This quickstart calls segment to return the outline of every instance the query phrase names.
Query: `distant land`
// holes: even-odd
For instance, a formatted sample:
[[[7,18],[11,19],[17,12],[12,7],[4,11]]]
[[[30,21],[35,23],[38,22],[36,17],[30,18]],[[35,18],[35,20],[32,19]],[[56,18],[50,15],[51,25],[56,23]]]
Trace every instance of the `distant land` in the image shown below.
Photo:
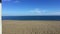
[[[2,20],[60,20],[60,16],[2,16]]]

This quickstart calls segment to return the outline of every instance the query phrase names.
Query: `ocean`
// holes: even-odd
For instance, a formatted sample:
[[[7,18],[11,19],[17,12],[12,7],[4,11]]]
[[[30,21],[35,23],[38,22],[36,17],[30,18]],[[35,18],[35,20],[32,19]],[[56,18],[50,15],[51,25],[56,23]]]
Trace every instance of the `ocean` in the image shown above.
[[[2,20],[60,20],[60,16],[2,16]]]

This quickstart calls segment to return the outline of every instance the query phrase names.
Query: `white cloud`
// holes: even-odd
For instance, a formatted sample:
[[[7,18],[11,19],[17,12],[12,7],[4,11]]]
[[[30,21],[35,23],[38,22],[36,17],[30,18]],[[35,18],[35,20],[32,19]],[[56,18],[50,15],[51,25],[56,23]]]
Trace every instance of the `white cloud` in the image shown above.
[[[45,14],[48,15],[56,15],[56,16],[60,15],[60,11],[56,12],[58,11],[54,12],[52,12]]]
[[[53,11],[41,10],[38,8],[31,10],[24,12],[26,11],[22,12],[23,11],[19,12],[20,11],[12,13],[10,12],[5,13],[5,12],[1,15],[6,16],[56,16],[54,15],[58,16],[59,15],[60,17],[60,11]]]
[[[2,0],[8,2],[12,0]]]
[[[19,3],[20,1],[19,0],[15,0],[14,3]]]
[[[17,0],[1,0],[7,2],[19,3],[21,1]]]
[[[29,11],[32,15],[42,15],[47,12],[45,10],[41,10],[37,8],[38,9],[36,9]]]
[[[29,11],[31,14],[36,15],[40,15],[41,13],[41,12],[38,8],[30,11]]]
[[[41,10],[37,8],[38,9],[36,9],[29,11],[31,15],[48,15],[46,16],[52,15],[50,16],[57,15],[55,16],[60,15],[60,11],[56,12],[58,11],[52,11],[50,12],[46,10]]]

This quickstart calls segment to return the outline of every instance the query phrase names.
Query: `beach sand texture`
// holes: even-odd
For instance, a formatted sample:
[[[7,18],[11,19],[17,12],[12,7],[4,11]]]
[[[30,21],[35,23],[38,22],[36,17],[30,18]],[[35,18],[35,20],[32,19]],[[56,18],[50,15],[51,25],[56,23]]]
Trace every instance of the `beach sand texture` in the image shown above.
[[[36,21],[32,20],[30,21],[26,21],[22,20],[24,21],[20,20],[3,20],[2,23],[2,34],[60,34],[60,21]]]

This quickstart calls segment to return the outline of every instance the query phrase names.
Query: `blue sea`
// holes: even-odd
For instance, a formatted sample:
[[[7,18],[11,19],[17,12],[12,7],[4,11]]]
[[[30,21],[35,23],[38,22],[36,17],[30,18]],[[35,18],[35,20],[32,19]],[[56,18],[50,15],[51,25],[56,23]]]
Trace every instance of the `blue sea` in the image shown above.
[[[60,20],[60,16],[2,16],[2,20]]]

